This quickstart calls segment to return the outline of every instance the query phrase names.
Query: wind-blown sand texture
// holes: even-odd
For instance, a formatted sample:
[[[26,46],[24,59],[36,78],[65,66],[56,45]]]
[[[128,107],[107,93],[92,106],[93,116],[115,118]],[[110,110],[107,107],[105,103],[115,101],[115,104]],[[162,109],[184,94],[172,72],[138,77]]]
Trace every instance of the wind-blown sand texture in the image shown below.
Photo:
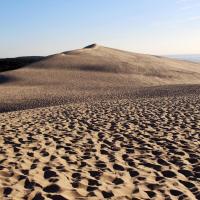
[[[200,199],[200,100],[199,69],[197,64],[171,60],[174,66],[169,70],[165,73],[161,70],[152,76],[145,75],[145,69],[139,74],[135,71],[124,72],[123,65],[116,71],[82,70],[86,65],[78,66],[76,62],[77,69],[69,69],[57,64],[47,67],[45,63],[49,64],[53,63],[54,56],[50,56],[39,62],[21,69],[2,73],[0,88],[1,93],[0,106],[0,199],[6,200],[42,200],[89,199],[93,200],[112,199],[116,200],[120,199],[141,200],[157,199],[170,200],[191,200]],[[123,52],[93,45],[88,48],[76,51],[84,52],[84,56],[89,51],[96,56],[97,52],[102,51],[107,53],[111,52],[109,56],[111,69],[114,61],[119,55],[111,59],[111,54]],[[173,71],[176,62],[185,69],[177,74]],[[192,74],[186,73],[187,65],[191,67]],[[87,63],[92,62],[93,56],[89,56]],[[152,67],[147,61],[145,68]],[[159,76],[169,72],[170,76]],[[153,68],[162,69],[156,64]],[[154,56],[148,56],[152,59],[158,59]],[[148,58],[143,55],[144,60]],[[56,57],[56,62],[60,61]],[[162,60],[166,58],[157,58]]]
[[[103,199],[111,198],[118,199],[200,199],[200,144],[199,140],[200,132],[200,95],[192,95],[169,97],[140,98],[135,100],[126,99],[115,101],[105,101],[93,103],[84,103],[6,113],[0,116],[1,130],[0,176],[1,198],[11,197],[11,199]]]

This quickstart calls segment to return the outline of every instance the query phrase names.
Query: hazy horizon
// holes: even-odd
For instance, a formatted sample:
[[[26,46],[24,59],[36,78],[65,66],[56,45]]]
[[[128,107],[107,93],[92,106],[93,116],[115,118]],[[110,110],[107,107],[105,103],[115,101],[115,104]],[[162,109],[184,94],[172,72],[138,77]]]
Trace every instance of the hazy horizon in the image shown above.
[[[138,52],[124,49],[120,49],[118,50],[123,50],[128,52],[139,53],[143,53],[149,55],[147,54],[151,55],[155,55],[156,57],[156,55],[165,57],[172,58],[180,60],[186,60],[191,61],[200,62],[200,52],[199,54],[195,53],[197,54],[153,54],[141,52]],[[50,56],[54,54],[70,51],[76,50],[86,47],[87,45],[84,46],[79,48],[73,49],[68,49],[63,51],[57,52],[55,52],[51,54],[46,54],[38,55],[40,54],[28,55],[30,54],[26,55],[26,54],[18,56],[14,56],[0,57],[0,59],[12,58],[23,57],[35,57]],[[98,45],[102,46],[99,44],[98,44]],[[104,46],[107,47],[109,46]],[[113,47],[108,47],[111,48]],[[90,45],[89,43],[88,45]]]
[[[133,0],[127,0],[123,1],[115,0],[106,0],[96,1],[88,0],[66,1],[62,0],[54,1],[45,0],[41,1],[37,0],[31,1],[20,0],[22,1],[13,0],[11,1],[0,1],[0,23],[1,27],[0,48],[0,58],[24,56],[43,56],[74,49],[81,48],[92,43],[97,43],[104,46],[120,49],[133,52],[163,55],[200,54],[200,17],[199,13],[200,9],[200,2],[197,0],[171,0],[167,1],[153,0],[143,0],[139,1]]]

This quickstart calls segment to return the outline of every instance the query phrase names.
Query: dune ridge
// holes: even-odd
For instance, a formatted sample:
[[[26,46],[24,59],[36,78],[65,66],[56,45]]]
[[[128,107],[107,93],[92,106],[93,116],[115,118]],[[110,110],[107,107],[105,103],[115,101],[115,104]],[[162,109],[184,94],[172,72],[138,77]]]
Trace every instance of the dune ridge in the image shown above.
[[[200,70],[199,68],[200,64],[184,61],[180,61],[163,57],[144,54],[134,53],[124,51],[110,48],[95,44],[92,44],[82,49],[64,52],[50,56],[40,62],[35,63],[30,67],[49,68],[61,68],[75,70],[97,71],[118,73],[133,74],[142,74],[147,76],[170,77],[175,77],[178,73],[187,75],[191,74],[195,77],[197,74],[199,77]]]

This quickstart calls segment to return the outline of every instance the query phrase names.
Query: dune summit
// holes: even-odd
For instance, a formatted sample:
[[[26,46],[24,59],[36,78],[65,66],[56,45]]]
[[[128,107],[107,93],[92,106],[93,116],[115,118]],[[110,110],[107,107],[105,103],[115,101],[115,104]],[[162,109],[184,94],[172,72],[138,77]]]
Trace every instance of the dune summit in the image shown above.
[[[187,84],[200,84],[200,64],[189,62],[176,60],[163,57],[150,55],[133,53],[105,47],[96,44],[92,44],[82,49],[64,52],[42,58],[41,59],[18,70],[1,73],[0,76],[1,82],[0,87],[2,95],[0,101],[0,112],[4,111],[28,108],[63,104],[64,102],[85,101],[89,99],[108,98],[116,96],[127,96],[144,87],[168,85]]]
[[[70,70],[95,71],[116,73],[127,74],[141,75],[162,78],[167,78],[184,77],[186,78],[191,76],[199,78],[200,70],[199,68],[200,64],[189,62],[183,61],[179,61],[162,57],[150,55],[140,54],[133,53],[114,49],[101,46],[96,44],[93,44],[79,50],[69,51],[54,55],[47,58],[40,62],[34,63],[31,67],[48,68],[62,68]]]

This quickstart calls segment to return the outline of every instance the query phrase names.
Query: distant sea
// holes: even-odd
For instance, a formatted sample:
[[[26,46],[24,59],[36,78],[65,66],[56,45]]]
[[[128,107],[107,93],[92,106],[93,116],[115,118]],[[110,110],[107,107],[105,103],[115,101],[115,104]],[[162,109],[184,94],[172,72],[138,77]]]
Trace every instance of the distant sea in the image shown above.
[[[200,64],[200,54],[189,54],[185,55],[168,55],[165,57],[173,58],[181,60],[185,60],[195,62],[199,62]]]

